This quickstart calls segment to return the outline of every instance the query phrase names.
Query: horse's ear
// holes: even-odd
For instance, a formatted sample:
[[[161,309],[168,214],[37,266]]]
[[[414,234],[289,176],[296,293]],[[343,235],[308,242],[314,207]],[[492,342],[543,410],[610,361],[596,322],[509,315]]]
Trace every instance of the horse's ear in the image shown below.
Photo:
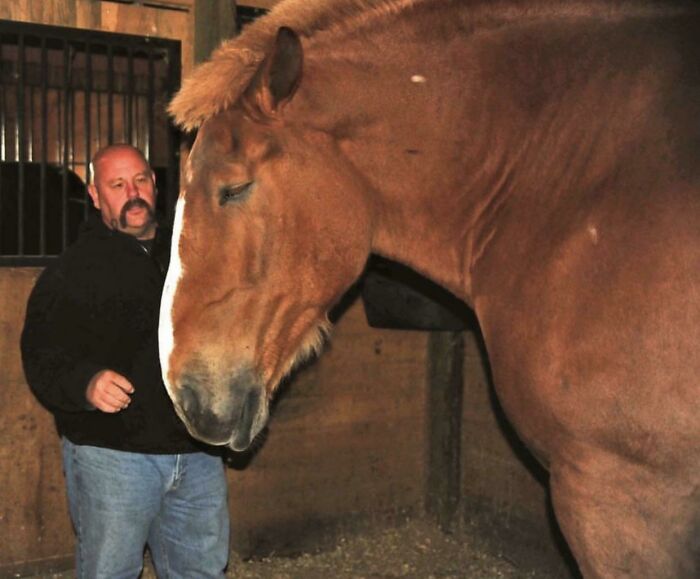
[[[272,52],[263,63],[248,91],[246,97],[251,98],[264,115],[274,116],[281,106],[292,98],[299,84],[302,74],[303,53],[301,43],[297,34],[291,29],[287,27],[281,27],[278,31]]]

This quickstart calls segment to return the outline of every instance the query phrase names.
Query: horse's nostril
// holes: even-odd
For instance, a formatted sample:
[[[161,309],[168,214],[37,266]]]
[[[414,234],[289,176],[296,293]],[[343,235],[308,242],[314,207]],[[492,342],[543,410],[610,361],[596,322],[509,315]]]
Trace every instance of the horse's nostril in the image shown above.
[[[188,416],[198,415],[200,410],[200,403],[198,395],[194,389],[187,385],[183,385],[180,390],[180,401],[181,407],[185,414]]]

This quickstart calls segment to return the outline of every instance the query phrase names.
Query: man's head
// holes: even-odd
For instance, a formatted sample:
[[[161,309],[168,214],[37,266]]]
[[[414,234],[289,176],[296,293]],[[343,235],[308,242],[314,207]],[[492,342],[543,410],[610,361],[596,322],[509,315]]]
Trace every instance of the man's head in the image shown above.
[[[95,206],[100,212],[103,221],[108,227],[131,235],[139,239],[151,239],[155,234],[156,227],[155,212],[155,204],[157,192],[155,185],[155,176],[144,156],[138,149],[127,144],[115,144],[100,149],[93,158],[92,163],[93,182],[87,188]]]

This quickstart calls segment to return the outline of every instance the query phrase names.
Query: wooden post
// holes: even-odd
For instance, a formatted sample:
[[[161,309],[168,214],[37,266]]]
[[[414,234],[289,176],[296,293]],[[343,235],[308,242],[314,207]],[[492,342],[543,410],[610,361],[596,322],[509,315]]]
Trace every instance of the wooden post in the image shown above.
[[[426,512],[433,517],[444,532],[452,532],[460,520],[459,508],[461,493],[460,479],[461,469],[461,431],[463,388],[464,332],[432,332],[428,339],[427,404],[427,422],[428,432],[426,498]]]
[[[225,39],[234,36],[236,32],[236,0],[194,0],[194,60],[196,64],[207,59],[215,48]]]

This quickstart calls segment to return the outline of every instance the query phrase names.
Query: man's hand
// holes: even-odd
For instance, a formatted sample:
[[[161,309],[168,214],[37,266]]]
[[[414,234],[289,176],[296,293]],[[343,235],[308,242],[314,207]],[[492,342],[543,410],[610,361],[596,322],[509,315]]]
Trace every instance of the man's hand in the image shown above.
[[[127,408],[131,400],[130,396],[134,391],[132,384],[123,376],[118,373],[111,370],[102,370],[94,375],[87,386],[86,395],[87,401],[96,408],[107,413],[115,413]]]

